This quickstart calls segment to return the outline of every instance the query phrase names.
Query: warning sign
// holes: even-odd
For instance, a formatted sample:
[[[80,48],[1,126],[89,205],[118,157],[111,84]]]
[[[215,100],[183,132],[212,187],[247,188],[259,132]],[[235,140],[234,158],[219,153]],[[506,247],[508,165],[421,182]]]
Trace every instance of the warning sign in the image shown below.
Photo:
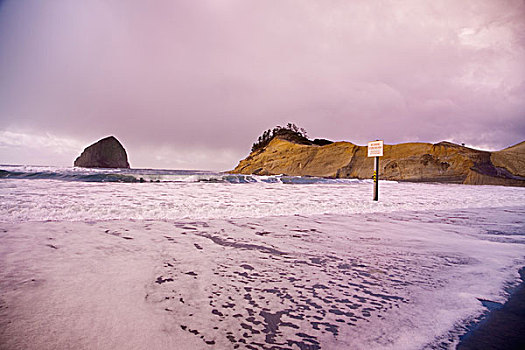
[[[383,142],[382,140],[380,141],[376,141],[368,142],[368,157],[379,157],[383,156]]]

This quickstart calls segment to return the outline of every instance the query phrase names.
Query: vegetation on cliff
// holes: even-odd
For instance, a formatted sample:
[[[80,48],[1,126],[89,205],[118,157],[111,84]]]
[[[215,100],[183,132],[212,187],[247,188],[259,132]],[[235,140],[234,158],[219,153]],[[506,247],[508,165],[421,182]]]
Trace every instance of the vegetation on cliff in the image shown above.
[[[252,152],[256,151],[261,150],[269,144],[274,138],[278,138],[284,140],[297,144],[308,145],[324,145],[331,144],[332,141],[321,139],[309,140],[307,136],[307,132],[304,128],[300,128],[292,123],[288,123],[285,127],[277,126],[275,128],[266,130],[263,133],[253,145],[251,150]]]
[[[251,151],[253,152],[261,149],[267,146],[271,140],[278,136],[282,139],[299,144],[311,144],[307,137],[307,133],[305,129],[297,127],[294,123],[288,123],[285,127],[277,126],[275,128],[266,130],[263,133],[253,145]]]

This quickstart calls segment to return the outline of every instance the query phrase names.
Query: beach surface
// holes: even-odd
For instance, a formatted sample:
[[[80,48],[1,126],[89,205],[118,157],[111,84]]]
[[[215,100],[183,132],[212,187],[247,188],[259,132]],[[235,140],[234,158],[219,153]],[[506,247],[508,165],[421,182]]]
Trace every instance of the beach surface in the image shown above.
[[[519,271],[525,264],[525,192],[519,189],[490,186],[482,187],[455,185],[382,183],[380,203],[371,202],[369,182],[294,185],[279,183],[155,183],[137,184],[115,183],[78,183],[50,180],[1,180],[0,185],[0,331],[0,349],[342,349],[454,349],[493,308],[502,306],[521,281]]]
[[[196,221],[117,221],[4,223],[0,225],[0,275],[2,295],[0,307],[0,341],[3,349],[109,348],[128,349],[155,348],[276,348],[325,349],[348,348],[416,349],[455,346],[467,323],[474,321],[485,313],[484,300],[502,303],[507,299],[506,288],[516,282],[518,266],[523,265],[523,235],[503,234],[502,228],[523,229],[524,208],[500,208],[453,211],[406,212],[383,214],[296,216]]]

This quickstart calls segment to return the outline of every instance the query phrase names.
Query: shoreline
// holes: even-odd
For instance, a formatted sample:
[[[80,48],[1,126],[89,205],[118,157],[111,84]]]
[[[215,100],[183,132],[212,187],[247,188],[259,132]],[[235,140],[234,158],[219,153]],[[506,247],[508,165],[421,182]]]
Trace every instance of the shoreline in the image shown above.
[[[460,337],[460,341],[457,347],[458,350],[483,349],[525,349],[525,267],[522,267],[519,271],[521,278],[521,282],[514,290],[508,299],[502,307],[491,310],[483,319],[464,335]]]

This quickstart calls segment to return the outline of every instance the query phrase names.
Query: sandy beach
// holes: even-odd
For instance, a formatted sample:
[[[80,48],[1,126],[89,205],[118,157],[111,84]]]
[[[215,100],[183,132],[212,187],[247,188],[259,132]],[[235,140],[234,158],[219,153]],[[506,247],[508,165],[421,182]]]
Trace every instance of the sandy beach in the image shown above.
[[[468,323],[487,312],[480,299],[503,303],[508,296],[505,291],[519,280],[517,270],[523,264],[522,235],[503,234],[502,229],[519,233],[523,226],[524,208],[504,208],[424,212],[398,212],[383,214],[328,215],[168,221],[150,220],[122,220],[73,222],[57,221],[0,224],[0,342],[2,349],[165,349],[169,348],[210,349],[248,348],[253,349],[392,349],[455,348]]]

